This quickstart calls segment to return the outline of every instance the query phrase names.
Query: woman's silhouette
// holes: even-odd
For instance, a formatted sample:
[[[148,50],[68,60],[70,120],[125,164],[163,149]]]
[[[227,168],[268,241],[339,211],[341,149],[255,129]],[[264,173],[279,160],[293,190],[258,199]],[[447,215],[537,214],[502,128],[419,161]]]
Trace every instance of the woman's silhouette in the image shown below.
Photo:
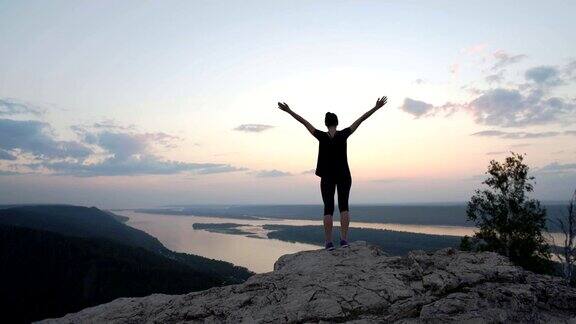
[[[355,131],[362,122],[387,103],[387,96],[378,99],[374,107],[359,118],[350,126],[340,131],[336,129],[338,122],[337,116],[333,113],[327,112],[325,118],[325,124],[329,131],[325,132],[321,131],[312,126],[309,122],[291,110],[289,106],[285,103],[278,102],[278,107],[289,114],[305,126],[312,135],[318,139],[319,143],[319,150],[317,164],[315,174],[321,178],[321,190],[324,207],[324,216],[325,246],[327,250],[333,250],[332,235],[334,204],[334,196],[336,189],[338,193],[338,205],[340,213],[341,233],[340,247],[348,247],[347,236],[350,219],[348,202],[351,185],[351,176],[347,160],[346,140]]]

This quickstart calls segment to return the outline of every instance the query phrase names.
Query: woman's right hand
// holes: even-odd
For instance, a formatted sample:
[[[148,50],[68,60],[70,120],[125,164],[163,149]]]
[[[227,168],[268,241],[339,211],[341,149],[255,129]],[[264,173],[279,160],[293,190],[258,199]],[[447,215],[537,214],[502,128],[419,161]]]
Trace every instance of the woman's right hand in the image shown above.
[[[378,99],[375,105],[375,108],[378,109],[384,106],[387,102],[387,97],[385,96],[381,97],[383,98],[378,98]]]
[[[278,108],[286,112],[290,110],[289,106],[284,102],[278,102]]]

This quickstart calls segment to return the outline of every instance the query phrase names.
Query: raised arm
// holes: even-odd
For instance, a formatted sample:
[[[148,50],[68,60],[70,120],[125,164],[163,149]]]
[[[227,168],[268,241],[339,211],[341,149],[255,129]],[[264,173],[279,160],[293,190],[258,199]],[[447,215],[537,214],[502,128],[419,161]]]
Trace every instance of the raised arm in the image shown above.
[[[302,117],[291,110],[289,106],[285,103],[278,102],[278,108],[288,113],[307,128],[310,133],[313,134],[315,130],[315,128],[306,120]]]
[[[382,107],[387,103],[387,98],[388,97],[384,96],[382,98],[378,98],[378,99],[374,107],[367,112],[365,113],[359,118],[350,126],[351,132],[354,132],[361,123],[369,117],[375,112]]]

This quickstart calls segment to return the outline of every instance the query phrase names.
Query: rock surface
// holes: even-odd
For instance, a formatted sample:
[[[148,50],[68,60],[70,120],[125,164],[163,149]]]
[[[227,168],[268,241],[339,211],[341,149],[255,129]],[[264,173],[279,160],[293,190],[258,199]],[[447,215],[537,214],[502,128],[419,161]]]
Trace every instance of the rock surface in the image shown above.
[[[133,323],[150,322],[172,323],[177,322],[275,323],[326,322],[386,323],[440,323],[448,321],[467,322],[524,322],[537,323],[576,322],[576,289],[564,287],[559,279],[535,274],[514,266],[505,258],[494,253],[470,253],[447,249],[429,253],[415,251],[404,257],[389,257],[377,247],[361,242],[355,242],[347,249],[307,251],[281,257],[276,263],[273,272],[255,275],[242,284],[216,288],[184,295],[153,295],[141,298],[122,298],[57,319],[45,321],[59,323],[100,322]]]

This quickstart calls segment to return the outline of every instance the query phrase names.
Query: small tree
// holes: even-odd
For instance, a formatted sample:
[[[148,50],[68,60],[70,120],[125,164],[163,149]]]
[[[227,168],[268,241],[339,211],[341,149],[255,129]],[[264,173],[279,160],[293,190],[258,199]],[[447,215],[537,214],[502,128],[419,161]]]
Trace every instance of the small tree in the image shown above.
[[[528,269],[539,272],[549,271],[549,247],[543,235],[545,229],[546,211],[537,200],[528,197],[528,193],[533,191],[532,182],[534,178],[528,176],[529,167],[523,163],[524,155],[512,153],[503,163],[494,160],[490,162],[487,173],[489,177],[482,183],[489,187],[483,190],[476,190],[467,206],[467,216],[469,220],[474,221],[479,229],[475,234],[473,239],[464,238],[461,247],[473,250],[493,251],[509,257],[511,261]]]
[[[574,278],[574,269],[576,261],[576,190],[575,190],[567,207],[567,212],[564,217],[558,217],[555,219],[555,223],[562,232],[564,236],[564,240],[561,253],[556,255],[562,265],[563,274],[566,284],[570,284]]]

